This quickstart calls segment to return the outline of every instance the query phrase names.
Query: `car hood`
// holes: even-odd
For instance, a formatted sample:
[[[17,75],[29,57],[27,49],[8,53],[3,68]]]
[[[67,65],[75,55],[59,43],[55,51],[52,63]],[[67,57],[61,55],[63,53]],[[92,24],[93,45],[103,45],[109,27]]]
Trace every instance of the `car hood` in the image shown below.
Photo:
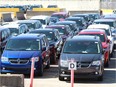
[[[12,58],[29,58],[36,57],[40,56],[41,53],[38,51],[4,51],[2,55],[3,57]]]
[[[91,62],[96,60],[100,60],[101,56],[100,58],[100,54],[61,54],[60,59],[65,60],[69,60],[74,59],[74,61],[87,62]]]

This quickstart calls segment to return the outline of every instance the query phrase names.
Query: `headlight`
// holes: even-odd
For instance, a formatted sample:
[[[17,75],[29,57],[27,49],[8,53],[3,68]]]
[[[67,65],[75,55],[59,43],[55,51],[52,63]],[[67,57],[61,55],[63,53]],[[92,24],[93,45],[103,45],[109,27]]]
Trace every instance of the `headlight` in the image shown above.
[[[33,57],[35,62],[38,62],[39,61],[39,57]],[[32,57],[31,60],[32,62]]]
[[[68,67],[68,63],[69,65],[68,61],[64,60],[61,60],[60,63],[61,66],[64,67]]]
[[[93,60],[92,65],[97,65],[97,66],[101,65],[101,61],[97,60],[99,61],[94,61]]]
[[[1,57],[1,61],[4,62],[8,62],[8,58],[6,57]]]

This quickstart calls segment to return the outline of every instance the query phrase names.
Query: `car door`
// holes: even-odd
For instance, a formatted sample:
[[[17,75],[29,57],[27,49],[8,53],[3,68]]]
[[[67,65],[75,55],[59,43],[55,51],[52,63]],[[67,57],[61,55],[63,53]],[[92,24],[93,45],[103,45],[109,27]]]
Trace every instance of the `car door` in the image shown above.
[[[2,50],[3,50],[7,42],[7,33],[4,29],[2,32],[2,44],[1,42]]]
[[[50,53],[47,42],[46,41],[45,37],[43,37],[42,40],[42,55],[44,62],[47,61],[50,56],[49,57]]]

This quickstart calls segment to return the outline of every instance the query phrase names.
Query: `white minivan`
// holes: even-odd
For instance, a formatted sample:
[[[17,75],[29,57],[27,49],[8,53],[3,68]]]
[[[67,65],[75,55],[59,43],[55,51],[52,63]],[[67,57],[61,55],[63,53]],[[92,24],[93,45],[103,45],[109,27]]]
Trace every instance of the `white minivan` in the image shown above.
[[[11,33],[11,35],[18,35],[23,33],[27,33],[29,30],[26,24],[21,24],[12,23],[8,24],[1,26],[5,28],[9,28],[9,29]]]
[[[33,16],[29,19],[34,20],[39,20],[42,24],[43,29],[44,28],[48,25],[50,21],[50,17],[46,15],[40,15],[36,16]]]
[[[112,56],[113,49],[114,43],[114,37],[112,35],[111,27],[109,25],[105,24],[91,24],[93,25],[89,25],[87,29],[97,29],[95,28],[100,29],[104,29],[105,30],[109,40],[110,40],[110,55]]]

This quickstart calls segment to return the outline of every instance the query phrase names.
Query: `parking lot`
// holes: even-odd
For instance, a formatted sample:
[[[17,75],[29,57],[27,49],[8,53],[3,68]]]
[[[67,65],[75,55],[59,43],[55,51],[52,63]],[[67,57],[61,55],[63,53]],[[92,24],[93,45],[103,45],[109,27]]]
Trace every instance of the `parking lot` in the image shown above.
[[[115,87],[116,85],[116,49],[113,56],[113,58],[111,58],[110,65],[108,68],[105,68],[104,73],[104,77],[103,81],[97,81],[94,79],[76,79],[74,85],[74,87]],[[71,87],[71,83],[68,81],[59,81],[58,78],[58,66],[57,64],[55,65],[51,65],[50,69],[46,69],[44,73],[44,76],[42,77],[36,77],[34,78],[33,87]],[[25,78],[25,87],[29,87],[30,81],[30,79],[27,75]]]
[[[28,4],[26,2],[30,3],[32,2],[25,1],[25,6],[19,3],[15,6],[9,2],[9,5],[0,5],[0,87],[52,87],[50,86],[57,87],[73,87],[71,84],[70,78],[72,74],[69,69],[71,69],[71,62],[75,67],[72,68],[75,70],[74,77],[74,87],[116,87],[116,15],[113,9],[109,9],[101,8],[103,3],[101,2],[102,0],[97,1],[97,0],[93,1],[75,0],[74,2],[69,0],[63,1],[61,6],[58,5],[62,2],[58,0],[54,1],[50,0],[46,2],[45,0],[46,4],[42,4],[36,5],[36,0],[34,0],[32,4]],[[57,5],[48,5],[48,3],[52,2],[56,3],[57,1]],[[69,6],[70,2],[73,2],[70,4],[74,4],[74,6]],[[91,7],[91,4],[93,4],[96,3],[96,5]],[[44,3],[44,1],[39,0],[39,2]],[[35,75],[33,79],[33,71]],[[15,4],[17,0],[14,0]]]

